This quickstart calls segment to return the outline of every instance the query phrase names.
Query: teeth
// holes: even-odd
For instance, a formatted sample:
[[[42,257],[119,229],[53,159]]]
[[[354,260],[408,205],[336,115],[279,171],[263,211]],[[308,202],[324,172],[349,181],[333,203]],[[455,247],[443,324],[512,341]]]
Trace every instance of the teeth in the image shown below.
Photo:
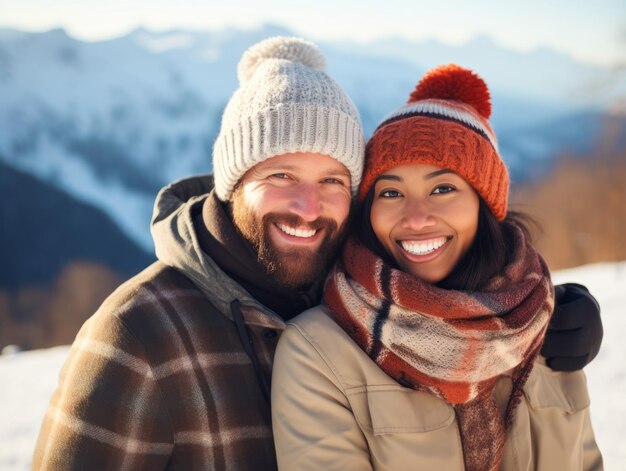
[[[399,241],[403,249],[412,254],[419,255],[425,255],[433,252],[442,246],[446,243],[447,239],[445,236],[440,238],[417,242],[418,241]]]
[[[277,224],[280,230],[281,230],[287,234],[292,236],[304,238],[308,238],[314,236],[318,232],[314,229],[307,230],[294,228],[281,224]]]

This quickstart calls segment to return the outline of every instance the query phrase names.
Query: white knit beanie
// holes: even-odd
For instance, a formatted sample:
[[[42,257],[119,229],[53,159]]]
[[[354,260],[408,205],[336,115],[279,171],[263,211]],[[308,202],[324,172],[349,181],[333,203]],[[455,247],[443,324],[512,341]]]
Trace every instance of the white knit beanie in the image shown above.
[[[333,79],[324,72],[325,62],[323,55],[313,43],[298,38],[272,37],[255,44],[244,53],[238,65],[238,75],[240,87],[232,96],[223,114],[221,129],[213,148],[213,168],[216,194],[221,201],[229,201],[234,188],[244,174],[255,165],[269,158],[287,153],[308,152],[329,155],[344,165],[351,172],[351,193],[355,194],[361,179],[365,141],[359,115],[352,101]]]

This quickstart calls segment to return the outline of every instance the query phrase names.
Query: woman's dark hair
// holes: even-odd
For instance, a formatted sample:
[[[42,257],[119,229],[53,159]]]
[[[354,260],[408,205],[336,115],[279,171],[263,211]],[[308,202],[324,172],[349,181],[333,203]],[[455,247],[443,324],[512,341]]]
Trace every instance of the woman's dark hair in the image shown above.
[[[482,198],[479,197],[478,227],[475,239],[465,255],[458,263],[452,272],[444,279],[437,283],[437,286],[447,289],[451,289],[475,291],[480,289],[495,275],[501,271],[509,261],[510,247],[510,228],[514,224],[521,228],[530,239],[529,225],[536,224],[528,215],[519,212],[509,211],[504,221],[500,222],[495,217]],[[398,266],[378,240],[371,225],[370,216],[371,208],[374,196],[374,187],[372,187],[358,211],[355,220],[355,232],[363,243],[371,250],[393,266]]]
[[[508,262],[511,251],[511,227],[514,223],[523,230],[527,238],[530,239],[530,232],[527,225],[534,223],[528,215],[510,210],[503,222],[497,220],[482,198],[480,198],[477,233],[468,251],[448,276],[437,284],[441,287],[448,289],[460,289],[473,291],[481,289],[493,276],[502,271]]]

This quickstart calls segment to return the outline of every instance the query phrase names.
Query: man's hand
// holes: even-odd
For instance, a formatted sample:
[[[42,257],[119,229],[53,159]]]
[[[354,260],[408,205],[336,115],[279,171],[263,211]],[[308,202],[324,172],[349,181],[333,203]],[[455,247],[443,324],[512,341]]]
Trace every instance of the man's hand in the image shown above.
[[[545,357],[550,368],[557,371],[571,371],[580,370],[594,359],[600,348],[603,335],[603,329],[600,314],[600,307],[596,300],[583,285],[572,283],[555,286],[555,309],[547,331],[541,354]]]

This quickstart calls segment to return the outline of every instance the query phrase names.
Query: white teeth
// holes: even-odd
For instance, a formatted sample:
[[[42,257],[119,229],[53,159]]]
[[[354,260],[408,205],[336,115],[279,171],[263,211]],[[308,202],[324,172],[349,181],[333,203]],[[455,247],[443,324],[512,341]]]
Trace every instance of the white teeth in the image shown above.
[[[446,243],[447,239],[445,236],[440,238],[427,240],[425,241],[399,241],[403,249],[412,254],[419,255],[425,255],[433,252],[442,246]]]
[[[282,224],[277,224],[280,230],[281,230],[287,234],[292,236],[304,238],[308,238],[313,236],[316,234],[317,230],[312,229],[308,230],[300,229],[293,228]]]

